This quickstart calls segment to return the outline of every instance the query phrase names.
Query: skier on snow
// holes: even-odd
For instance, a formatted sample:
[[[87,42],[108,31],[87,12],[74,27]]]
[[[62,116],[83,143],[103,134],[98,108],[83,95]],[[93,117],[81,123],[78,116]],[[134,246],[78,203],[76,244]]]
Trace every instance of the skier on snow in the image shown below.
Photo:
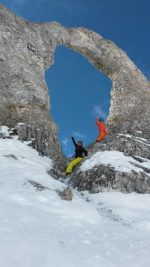
[[[75,159],[71,161],[66,170],[66,174],[68,175],[71,174],[75,166],[81,162],[83,158],[83,153],[86,157],[88,154],[87,150],[83,147],[83,143],[82,141],[78,141],[77,144],[75,140],[72,136],[72,140],[75,147]]]

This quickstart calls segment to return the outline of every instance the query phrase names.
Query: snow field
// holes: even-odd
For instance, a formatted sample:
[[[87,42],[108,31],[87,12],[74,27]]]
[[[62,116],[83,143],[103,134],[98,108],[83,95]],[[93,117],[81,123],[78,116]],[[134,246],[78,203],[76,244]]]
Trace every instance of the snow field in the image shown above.
[[[5,267],[86,267],[149,267],[150,257],[150,197],[148,194],[142,195],[135,194],[107,193],[91,195],[87,192],[80,193],[74,190],[74,199],[70,202],[61,200],[55,189],[63,190],[65,184],[53,179],[47,172],[52,166],[52,161],[45,157],[40,157],[37,152],[28,146],[15,139],[0,139],[0,213],[1,217],[0,222],[0,266]],[[27,181],[32,180],[39,183],[49,188],[43,191],[38,191]]]

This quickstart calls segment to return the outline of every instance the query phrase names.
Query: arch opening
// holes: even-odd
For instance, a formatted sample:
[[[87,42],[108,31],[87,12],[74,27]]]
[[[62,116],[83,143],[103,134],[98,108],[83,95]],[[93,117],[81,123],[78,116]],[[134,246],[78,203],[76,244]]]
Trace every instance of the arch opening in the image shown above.
[[[63,149],[64,154],[68,157],[72,156],[74,151],[72,145],[71,136],[74,136],[77,140],[82,139],[85,146],[93,142],[97,136],[98,132],[95,122],[95,117],[100,116],[106,120],[109,114],[110,102],[110,92],[112,84],[110,79],[105,75],[100,72],[80,54],[68,48],[62,46],[58,46],[55,52],[54,65],[46,71],[46,79],[49,90],[51,106],[50,110],[53,118],[59,128],[59,142]]]

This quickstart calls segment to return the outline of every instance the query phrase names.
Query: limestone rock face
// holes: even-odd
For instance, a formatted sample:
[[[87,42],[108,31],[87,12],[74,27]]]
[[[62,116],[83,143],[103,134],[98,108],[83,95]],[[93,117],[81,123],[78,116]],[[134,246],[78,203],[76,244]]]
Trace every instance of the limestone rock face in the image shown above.
[[[80,191],[87,190],[93,193],[108,191],[117,191],[127,193],[133,192],[144,193],[150,193],[150,140],[130,135],[123,135],[117,135],[112,138],[107,137],[102,143],[96,143],[92,144],[88,147],[89,155],[88,157],[84,159],[80,166],[77,166],[73,173],[71,179],[73,186],[78,188]],[[122,152],[124,156],[124,160],[128,159],[131,168],[128,172],[128,168],[124,168],[120,166],[120,170],[116,170],[116,169],[110,160],[109,163],[100,162],[91,168],[86,170],[82,170],[81,166],[88,160],[90,160],[96,153],[101,151],[103,157],[105,157],[105,152],[115,153],[119,151],[118,155],[114,160],[120,162],[120,152]],[[109,153],[106,154],[109,156]]]
[[[113,42],[106,40],[95,32],[82,28],[77,28],[67,29],[57,23],[33,23],[18,17],[2,5],[0,5],[0,122],[10,127],[14,127],[21,122],[25,125],[19,127],[19,134],[24,139],[34,139],[34,146],[44,154],[56,159],[59,156],[62,160],[63,156],[58,142],[57,133],[58,129],[51,117],[50,112],[50,100],[44,75],[46,69],[51,67],[54,62],[54,54],[56,46],[63,45],[80,53],[85,57],[99,70],[107,75],[112,81],[111,104],[109,117],[107,123],[108,129],[112,133],[119,132],[132,134],[136,135],[137,131],[142,131],[143,136],[149,138],[150,126],[150,110],[149,106],[150,100],[150,84],[141,72],[121,49],[116,46]]]
[[[50,100],[47,87],[45,80],[45,70],[53,64],[53,58],[55,43],[47,37],[49,34],[42,30],[39,26],[24,20],[18,17],[2,5],[0,5],[0,121],[2,125],[6,125],[9,127],[16,127],[20,140],[33,140],[33,146],[43,155],[49,156],[60,164],[60,161],[64,159],[61,149],[58,142],[58,129],[51,117],[50,110]]]

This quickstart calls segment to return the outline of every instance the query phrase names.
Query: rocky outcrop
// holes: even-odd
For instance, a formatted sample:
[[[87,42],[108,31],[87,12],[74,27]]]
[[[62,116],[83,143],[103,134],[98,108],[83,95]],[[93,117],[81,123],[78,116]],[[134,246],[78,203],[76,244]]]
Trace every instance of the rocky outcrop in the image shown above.
[[[58,140],[57,127],[50,114],[50,100],[44,75],[46,69],[51,67],[54,62],[54,53],[57,45],[63,45],[81,53],[88,60],[100,71],[106,74],[112,81],[111,100],[110,113],[107,122],[108,133],[115,135],[116,133],[129,133],[138,137],[138,132],[142,130],[142,136],[149,139],[150,123],[150,110],[149,106],[150,100],[150,84],[145,77],[124,52],[113,43],[94,32],[83,28],[77,28],[67,29],[58,23],[33,23],[16,16],[16,15],[0,4],[0,100],[0,116],[1,124],[11,127],[16,127],[17,123],[22,123],[17,126],[17,130],[21,140],[33,140],[33,146],[40,151],[41,154],[47,155],[56,161],[60,167],[64,159]]]
[[[44,73],[47,68],[53,64],[53,54],[55,45],[49,41],[45,41],[46,36],[44,37],[37,26],[18,17],[2,5],[0,5],[0,121],[2,125],[5,125],[11,128],[15,127],[21,140],[33,140],[33,145],[41,154],[49,156],[61,166],[61,163],[64,159],[58,140],[58,130],[56,125],[50,115],[50,102],[47,87],[45,80]]]
[[[80,191],[87,190],[93,193],[108,191],[118,191],[126,193],[134,192],[143,193],[150,193],[150,141],[139,137],[135,137],[130,135],[122,135],[117,136],[112,139],[106,138],[103,143],[95,143],[89,146],[88,150],[89,152],[89,156],[83,160],[82,164],[75,169],[71,178],[70,182],[72,182],[73,186],[78,188]],[[96,153],[101,153],[101,159],[97,164],[93,164],[90,168],[85,169],[81,167],[86,163],[87,167],[99,155]],[[113,156],[113,160],[108,161],[108,157],[112,154]],[[123,156],[121,163],[119,158]],[[119,168],[115,168],[116,164]],[[105,157],[106,161],[102,159]]]

